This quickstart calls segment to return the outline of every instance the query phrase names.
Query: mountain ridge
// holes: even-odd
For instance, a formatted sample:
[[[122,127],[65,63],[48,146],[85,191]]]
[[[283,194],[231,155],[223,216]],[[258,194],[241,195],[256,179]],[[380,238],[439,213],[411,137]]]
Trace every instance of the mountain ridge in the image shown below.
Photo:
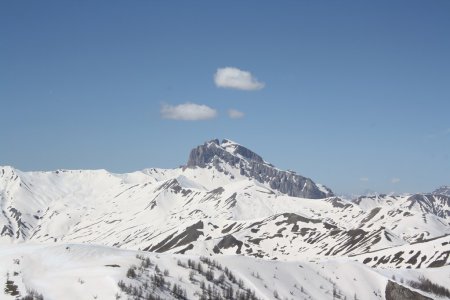
[[[285,266],[287,272],[294,272],[300,265],[308,267],[324,288],[308,282],[307,278],[297,278],[297,284],[303,284],[306,291],[320,298],[331,296],[334,290],[329,278],[343,291],[357,278],[353,276],[349,281],[336,279],[346,277],[344,269],[350,262],[355,273],[378,279],[376,287],[367,282],[362,283],[371,293],[358,290],[358,296],[364,299],[381,299],[389,278],[405,289],[401,282],[391,279],[392,274],[401,275],[410,280],[426,274],[438,282],[442,276],[433,275],[432,269],[445,275],[450,265],[450,197],[439,193],[361,196],[350,201],[334,196],[322,198],[310,198],[291,196],[273,182],[283,179],[294,186],[304,177],[278,169],[250,150],[234,142],[213,140],[194,148],[186,166],[173,169],[161,169],[151,168],[124,174],[111,173],[105,170],[61,170],[42,172],[23,172],[8,166],[0,168],[0,272],[19,272],[15,263],[1,260],[3,256],[11,260],[12,244],[19,253],[33,261],[34,254],[27,253],[29,247],[41,253],[48,251],[80,263],[83,256],[92,251],[107,261],[108,266],[127,264],[132,269],[133,253],[140,257],[147,252],[151,259],[185,275],[183,281],[192,283],[191,296],[202,292],[183,265],[174,266],[173,259],[185,261],[184,257],[195,260],[197,265],[205,257],[215,258],[245,274],[246,267],[253,269],[253,275],[243,277],[250,286],[257,286],[255,293],[263,299],[273,299],[273,290],[268,294],[257,275],[255,267],[261,263],[272,268],[273,274],[260,273],[264,280],[278,276],[289,278],[287,273],[278,273],[277,267]],[[125,279],[126,268],[113,273],[103,265],[94,267],[136,285],[141,283]],[[43,259],[43,273],[54,262]],[[333,272],[319,273],[327,266],[336,266]],[[309,299],[308,294],[298,293],[295,299]],[[170,299],[173,295],[164,289],[161,294]],[[278,291],[289,298],[288,287],[279,284],[288,290]],[[415,269],[415,275],[403,275],[410,269]],[[120,257],[124,252],[129,258],[124,263]],[[232,262],[236,257],[243,266],[236,266]],[[107,255],[113,255],[118,262],[109,259]],[[206,275],[197,271],[197,279]],[[310,183],[320,190],[320,184]],[[20,272],[28,272],[25,266]]]
[[[218,139],[215,139],[198,146],[191,151],[186,167],[205,167],[210,164],[220,171],[224,171],[223,164],[234,166],[239,168],[241,174],[253,178],[262,183],[268,183],[271,188],[293,197],[314,198],[324,198],[334,196],[333,192],[328,188],[322,185],[317,185],[309,178],[298,175],[291,171],[285,171],[278,169],[271,164],[264,161],[262,157],[249,149],[241,145],[226,139],[220,143]]]

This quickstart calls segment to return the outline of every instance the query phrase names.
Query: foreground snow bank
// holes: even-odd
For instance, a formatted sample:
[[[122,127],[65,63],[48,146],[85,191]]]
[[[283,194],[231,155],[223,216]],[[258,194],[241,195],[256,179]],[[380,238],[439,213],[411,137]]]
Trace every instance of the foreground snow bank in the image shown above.
[[[212,286],[218,294],[223,295],[232,288],[234,293],[239,290],[251,293],[258,299],[333,299],[333,295],[342,299],[385,299],[385,289],[388,282],[392,277],[413,279],[423,275],[419,269],[414,272],[404,269],[378,270],[367,267],[363,264],[346,258],[314,261],[272,261],[241,256],[215,256],[210,258],[185,255],[161,254],[119,249],[101,246],[73,244],[46,245],[42,244],[36,245],[24,244],[0,247],[0,280],[12,282],[20,296],[26,295],[27,291],[33,290],[43,295],[45,299],[127,299],[129,296],[123,288],[119,287],[118,283],[138,289],[152,289],[153,294],[164,299],[176,298],[173,292],[174,285],[190,299],[198,299],[208,286]],[[150,278],[158,274],[164,278],[165,286],[161,289],[151,288],[145,278]],[[1,295],[0,299],[17,299],[10,293]],[[441,268],[441,274],[449,274],[449,268]],[[134,268],[136,272],[134,276],[129,275],[129,270]],[[202,271],[198,271],[199,265]]]

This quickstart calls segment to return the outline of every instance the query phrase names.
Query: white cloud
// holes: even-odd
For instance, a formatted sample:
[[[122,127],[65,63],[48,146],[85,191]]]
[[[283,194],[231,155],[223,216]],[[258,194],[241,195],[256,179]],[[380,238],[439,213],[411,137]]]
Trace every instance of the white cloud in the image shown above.
[[[214,109],[205,105],[201,105],[193,103],[187,103],[176,105],[163,104],[160,112],[162,118],[167,119],[189,121],[194,121],[211,119],[217,117],[217,111]]]
[[[367,182],[369,181],[369,178],[365,177],[361,177],[360,180],[360,181]]]
[[[450,128],[446,128],[448,129],[437,132],[432,133],[427,135],[426,137],[430,139],[441,138],[445,137],[450,135]]]
[[[244,117],[245,114],[243,112],[233,109],[229,109],[228,112],[228,116],[233,119],[241,118]]]
[[[400,179],[398,178],[392,178],[391,181],[392,184],[395,184],[400,182]]]
[[[257,90],[261,89],[266,85],[263,83],[258,81],[250,72],[241,70],[237,68],[231,67],[227,67],[223,68],[218,68],[214,76],[214,80],[217,87],[244,90]]]

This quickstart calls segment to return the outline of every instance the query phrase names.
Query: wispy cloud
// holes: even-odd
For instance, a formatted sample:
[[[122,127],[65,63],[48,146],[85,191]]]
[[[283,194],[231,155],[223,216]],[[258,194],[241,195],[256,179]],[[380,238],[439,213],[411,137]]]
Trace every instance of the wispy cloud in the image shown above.
[[[162,118],[167,119],[187,121],[195,121],[211,119],[217,117],[217,111],[209,106],[192,103],[187,103],[176,105],[163,104],[160,112]]]
[[[433,139],[438,138],[447,137],[445,136],[450,136],[450,128],[445,129],[447,130],[442,130],[437,132],[431,133],[427,135],[427,138]]]
[[[229,109],[228,112],[228,116],[233,119],[243,118],[245,114],[243,112],[233,109]]]
[[[369,180],[369,178],[367,177],[361,177],[359,180],[363,182],[368,182]]]
[[[251,90],[258,90],[264,88],[265,84],[257,80],[250,72],[246,71],[233,67],[227,67],[223,68],[218,68],[214,76],[214,80],[217,87],[244,90],[250,91]]]
[[[398,178],[392,178],[391,181],[392,184],[396,184],[400,182],[400,179]]]

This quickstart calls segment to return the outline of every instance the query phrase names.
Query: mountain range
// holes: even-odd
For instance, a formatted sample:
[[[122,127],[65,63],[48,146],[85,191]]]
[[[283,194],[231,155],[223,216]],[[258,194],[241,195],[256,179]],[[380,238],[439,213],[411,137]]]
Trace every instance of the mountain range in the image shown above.
[[[326,186],[294,172],[279,169],[248,148],[229,140],[220,141],[216,139],[195,147],[189,155],[186,165],[173,169],[148,169],[126,174],[116,174],[101,170],[60,170],[48,172],[23,172],[8,166],[0,167],[0,277],[4,275],[4,298],[27,297],[51,299],[160,299],[355,299],[445,299],[450,269],[450,187],[440,187],[433,192],[416,194],[362,196],[349,200],[338,197]],[[428,282],[434,285],[434,290],[420,288]]]

